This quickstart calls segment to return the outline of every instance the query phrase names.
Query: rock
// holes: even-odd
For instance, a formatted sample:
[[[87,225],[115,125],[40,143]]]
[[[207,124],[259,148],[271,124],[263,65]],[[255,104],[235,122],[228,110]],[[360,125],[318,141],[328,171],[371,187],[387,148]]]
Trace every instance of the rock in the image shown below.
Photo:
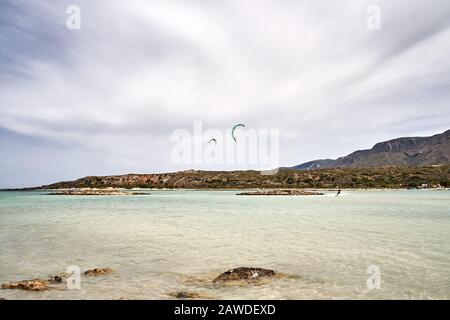
[[[199,298],[199,294],[191,292],[185,292],[184,291],[180,292],[170,293],[169,295],[175,298],[180,299],[192,299]]]
[[[125,297],[120,297],[119,300],[129,300],[129,298]]]
[[[70,275],[64,272],[60,272],[62,273],[53,274],[49,276],[49,280],[48,280],[50,284],[60,284],[65,283],[65,282],[68,277]]]
[[[50,283],[46,280],[38,279],[34,279],[32,280],[26,280],[14,282],[6,283],[2,284],[2,289],[18,289],[30,291],[40,291],[47,290],[49,289],[48,284]]]
[[[170,293],[169,296],[170,296],[177,299],[212,299],[212,297],[210,296],[194,292],[181,291],[179,292]]]
[[[6,300],[8,299],[2,298],[0,296],[0,301],[2,300]]]
[[[64,195],[87,196],[117,196],[126,195],[124,196],[133,195],[150,195],[150,193],[138,192],[132,192],[120,190],[115,190],[105,189],[107,190],[99,189],[91,189],[87,190],[83,189],[70,189],[68,190],[63,190],[56,192],[45,194],[48,195]]]
[[[259,280],[263,278],[268,278],[275,277],[276,273],[272,270],[270,270],[259,268],[255,268],[239,267],[241,268],[232,269],[228,271],[223,273],[213,280],[213,283],[221,282],[242,281],[252,281]]]
[[[296,189],[277,189],[273,190],[261,190],[257,191],[249,192],[238,193],[237,195],[245,195],[249,196],[260,195],[270,195],[285,196],[292,195],[296,196],[317,195],[323,195],[323,193],[307,191]]]
[[[89,270],[88,270],[84,272],[84,275],[90,275],[95,276],[107,274],[111,273],[114,271],[110,268],[97,268]]]

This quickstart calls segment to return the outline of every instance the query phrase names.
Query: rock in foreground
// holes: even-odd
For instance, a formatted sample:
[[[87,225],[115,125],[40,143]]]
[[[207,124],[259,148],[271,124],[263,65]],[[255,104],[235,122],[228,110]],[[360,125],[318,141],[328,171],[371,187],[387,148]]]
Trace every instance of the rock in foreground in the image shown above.
[[[277,275],[275,271],[266,269],[259,268],[255,268],[239,267],[241,268],[232,269],[219,275],[213,282],[216,283],[224,282],[239,281],[252,281],[259,280],[265,278],[271,278]]]
[[[269,195],[288,196],[296,196],[317,195],[323,195],[323,193],[307,191],[296,189],[276,189],[274,190],[263,190],[248,192],[239,193],[238,195]]]
[[[25,280],[14,282],[6,283],[2,284],[2,289],[18,289],[30,291],[42,291],[47,290],[49,289],[48,284],[50,283],[46,280],[38,279],[34,279],[32,280]]]
[[[84,275],[88,275],[95,276],[101,275],[108,274],[113,272],[113,269],[109,268],[93,268],[95,269],[88,270],[84,272]]]

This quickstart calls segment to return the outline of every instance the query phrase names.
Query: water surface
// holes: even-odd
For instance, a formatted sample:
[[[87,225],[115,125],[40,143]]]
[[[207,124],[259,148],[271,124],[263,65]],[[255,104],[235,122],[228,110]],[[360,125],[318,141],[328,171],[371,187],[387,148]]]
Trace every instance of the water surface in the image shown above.
[[[322,196],[237,196],[235,191],[152,191],[149,196],[57,196],[43,195],[39,192],[0,192],[0,282],[37,278],[64,271],[71,265],[78,265],[83,271],[95,267],[111,267],[117,271],[111,275],[91,278],[82,277],[81,290],[52,290],[44,292],[27,292],[15,290],[0,290],[0,297],[11,299],[116,299],[123,297],[134,299],[169,299],[168,293],[176,291],[193,291],[224,299],[450,299],[450,191],[346,191],[338,198],[332,192]],[[210,283],[214,277],[231,267],[250,266],[269,268],[287,274],[288,278],[250,287],[238,286],[215,286]],[[367,268],[373,265],[379,266],[381,273],[381,289],[369,290],[367,286]]]

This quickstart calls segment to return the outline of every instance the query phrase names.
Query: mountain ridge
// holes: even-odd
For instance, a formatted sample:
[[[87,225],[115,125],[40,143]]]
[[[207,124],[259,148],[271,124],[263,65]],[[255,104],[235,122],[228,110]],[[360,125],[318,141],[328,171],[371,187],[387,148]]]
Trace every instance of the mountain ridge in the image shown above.
[[[320,159],[306,162],[292,167],[292,169],[303,170],[309,170],[323,168],[371,168],[391,166],[411,166],[415,167],[419,166],[442,165],[450,163],[450,129],[442,133],[427,137],[403,137],[376,143],[371,149],[359,150],[353,152],[348,155],[334,159]]]

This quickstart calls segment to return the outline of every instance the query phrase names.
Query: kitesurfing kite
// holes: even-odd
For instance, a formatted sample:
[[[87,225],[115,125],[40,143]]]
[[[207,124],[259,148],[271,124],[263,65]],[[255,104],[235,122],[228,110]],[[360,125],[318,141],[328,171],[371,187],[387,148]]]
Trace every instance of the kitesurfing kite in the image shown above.
[[[217,140],[214,138],[213,138],[209,140],[208,144],[212,142],[214,142],[215,145],[217,145]]]
[[[243,124],[237,124],[232,128],[232,132],[231,133],[233,138],[235,142],[237,141],[234,133],[235,133],[236,128],[241,127],[243,127],[244,129],[245,125]]]

